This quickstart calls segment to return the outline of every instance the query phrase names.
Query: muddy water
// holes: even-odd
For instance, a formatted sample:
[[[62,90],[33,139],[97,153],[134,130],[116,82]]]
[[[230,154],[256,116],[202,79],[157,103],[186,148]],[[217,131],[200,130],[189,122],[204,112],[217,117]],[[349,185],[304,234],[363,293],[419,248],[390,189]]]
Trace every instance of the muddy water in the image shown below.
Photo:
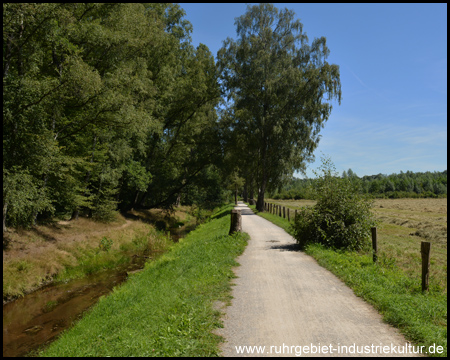
[[[134,263],[119,270],[106,271],[66,283],[48,285],[24,297],[4,305],[3,310],[3,357],[23,356],[42,345],[51,341],[65,329],[82,316],[83,312],[96,303],[100,296],[108,294],[113,288],[126,280],[127,273],[143,267],[146,258],[133,258]]]
[[[126,280],[129,273],[143,268],[145,262],[148,258],[141,256],[133,256],[131,264],[125,267],[106,271],[66,283],[48,285],[15,301],[3,305],[3,357],[19,357],[24,356],[44,345],[48,344],[52,341],[64,330],[71,326],[73,322],[81,318],[84,312],[94,305],[102,295],[108,294],[113,288]],[[171,239],[176,242],[187,234],[179,229],[171,229]],[[149,254],[153,258],[157,257],[159,253]]]

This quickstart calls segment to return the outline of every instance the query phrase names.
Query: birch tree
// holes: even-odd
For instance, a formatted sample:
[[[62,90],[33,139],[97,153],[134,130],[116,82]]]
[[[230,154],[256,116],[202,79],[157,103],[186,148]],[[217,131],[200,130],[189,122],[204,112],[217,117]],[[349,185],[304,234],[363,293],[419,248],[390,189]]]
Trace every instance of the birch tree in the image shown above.
[[[232,139],[243,135],[246,140],[244,147],[236,150],[242,153],[242,158],[253,153],[253,158],[244,161],[251,166],[258,189],[257,211],[264,211],[264,197],[265,191],[278,185],[282,179],[291,176],[294,170],[304,170],[306,163],[313,160],[313,152],[319,143],[320,131],[329,117],[332,109],[331,100],[337,99],[340,105],[341,97],[341,88],[339,66],[326,62],[330,52],[325,37],[316,38],[310,45],[301,21],[295,19],[295,13],[289,9],[279,10],[271,4],[262,4],[248,7],[246,13],[236,19],[237,40],[227,38],[218,53],[218,65],[222,89],[232,110],[233,118],[227,129],[233,134]]]

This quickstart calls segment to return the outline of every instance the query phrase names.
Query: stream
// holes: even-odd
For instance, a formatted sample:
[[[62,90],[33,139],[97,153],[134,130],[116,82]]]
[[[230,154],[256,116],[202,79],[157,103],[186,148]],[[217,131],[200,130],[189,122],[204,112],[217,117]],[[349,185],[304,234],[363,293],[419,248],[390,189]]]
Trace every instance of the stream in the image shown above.
[[[83,313],[94,305],[100,297],[110,293],[114,287],[126,281],[129,273],[141,270],[147,259],[141,256],[133,256],[131,263],[126,266],[104,271],[82,278],[63,283],[49,284],[21,298],[3,305],[3,357],[20,357],[33,354],[32,351],[49,344],[64,330],[70,327],[74,321],[81,319]],[[176,231],[171,232],[171,239],[176,242],[187,234]],[[161,253],[147,254],[155,258]]]

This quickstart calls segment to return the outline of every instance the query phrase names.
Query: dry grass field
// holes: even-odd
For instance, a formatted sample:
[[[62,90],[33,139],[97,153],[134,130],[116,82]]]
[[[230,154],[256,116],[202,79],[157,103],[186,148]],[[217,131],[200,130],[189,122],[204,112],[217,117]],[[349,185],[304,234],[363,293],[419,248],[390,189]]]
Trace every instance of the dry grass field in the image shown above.
[[[181,207],[171,214],[157,209],[139,211],[131,211],[129,215],[134,221],[117,214],[115,221],[108,223],[96,222],[90,219],[81,217],[76,221],[58,221],[45,225],[40,225],[27,229],[10,229],[4,234],[3,247],[3,300],[23,295],[53,281],[55,277],[69,267],[74,267],[79,265],[98,250],[100,241],[104,237],[112,240],[110,260],[105,257],[105,261],[114,261],[114,256],[118,258],[120,252],[138,238],[144,238],[154,245],[159,244],[159,238],[156,233],[154,224],[160,222],[168,228],[175,225],[182,230],[188,227],[195,227],[196,218],[188,214],[189,207]]]
[[[392,261],[400,268],[411,277],[420,281],[421,277],[421,260],[420,247],[421,241],[431,241],[431,251],[430,282],[440,286],[443,291],[447,292],[447,198],[440,199],[376,199],[374,204],[373,211],[379,223],[377,228],[378,238],[378,249],[379,253]],[[312,206],[316,202],[311,200],[268,200],[266,201],[293,209],[299,209],[304,206]]]
[[[81,217],[75,222],[62,221],[47,225],[36,226],[30,229],[9,229],[4,235],[3,264],[3,298],[8,298],[22,295],[34,290],[47,283],[52,282],[53,278],[67,267],[78,265],[85,255],[99,246],[100,239],[104,236],[113,240],[112,248],[117,249],[124,243],[129,241],[138,234],[148,233],[148,224],[128,220],[118,215],[116,220],[110,224],[99,223]]]

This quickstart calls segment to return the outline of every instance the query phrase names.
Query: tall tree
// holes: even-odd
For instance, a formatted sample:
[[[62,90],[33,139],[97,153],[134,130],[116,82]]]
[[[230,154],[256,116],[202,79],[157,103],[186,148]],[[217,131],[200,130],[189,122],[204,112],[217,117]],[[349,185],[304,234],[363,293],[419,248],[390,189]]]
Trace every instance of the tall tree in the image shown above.
[[[271,4],[261,4],[247,7],[246,13],[236,19],[238,40],[227,38],[218,53],[218,63],[223,91],[231,105],[234,118],[227,128],[235,137],[244,136],[246,140],[245,147],[238,150],[245,156],[250,153],[255,157],[246,163],[251,164],[258,188],[257,210],[264,211],[264,197],[265,191],[278,185],[283,178],[287,178],[295,170],[304,170],[306,162],[313,160],[313,152],[319,141],[319,132],[330,115],[332,107],[328,101],[337,98],[340,104],[341,90],[339,67],[326,62],[329,51],[324,37],[316,39],[309,46],[307,37],[299,20],[295,20],[293,11],[286,9],[280,11]]]
[[[214,58],[204,44],[195,49],[190,43],[191,24],[183,18],[185,14],[178,4],[111,3],[107,4],[81,3],[3,3],[3,212],[4,226],[30,225],[40,216],[88,214],[98,218],[108,219],[119,202],[124,210],[138,203],[150,206],[173,204],[183,188],[198,180],[214,160],[212,156],[218,143],[215,129],[217,122],[215,106],[220,96]]]

